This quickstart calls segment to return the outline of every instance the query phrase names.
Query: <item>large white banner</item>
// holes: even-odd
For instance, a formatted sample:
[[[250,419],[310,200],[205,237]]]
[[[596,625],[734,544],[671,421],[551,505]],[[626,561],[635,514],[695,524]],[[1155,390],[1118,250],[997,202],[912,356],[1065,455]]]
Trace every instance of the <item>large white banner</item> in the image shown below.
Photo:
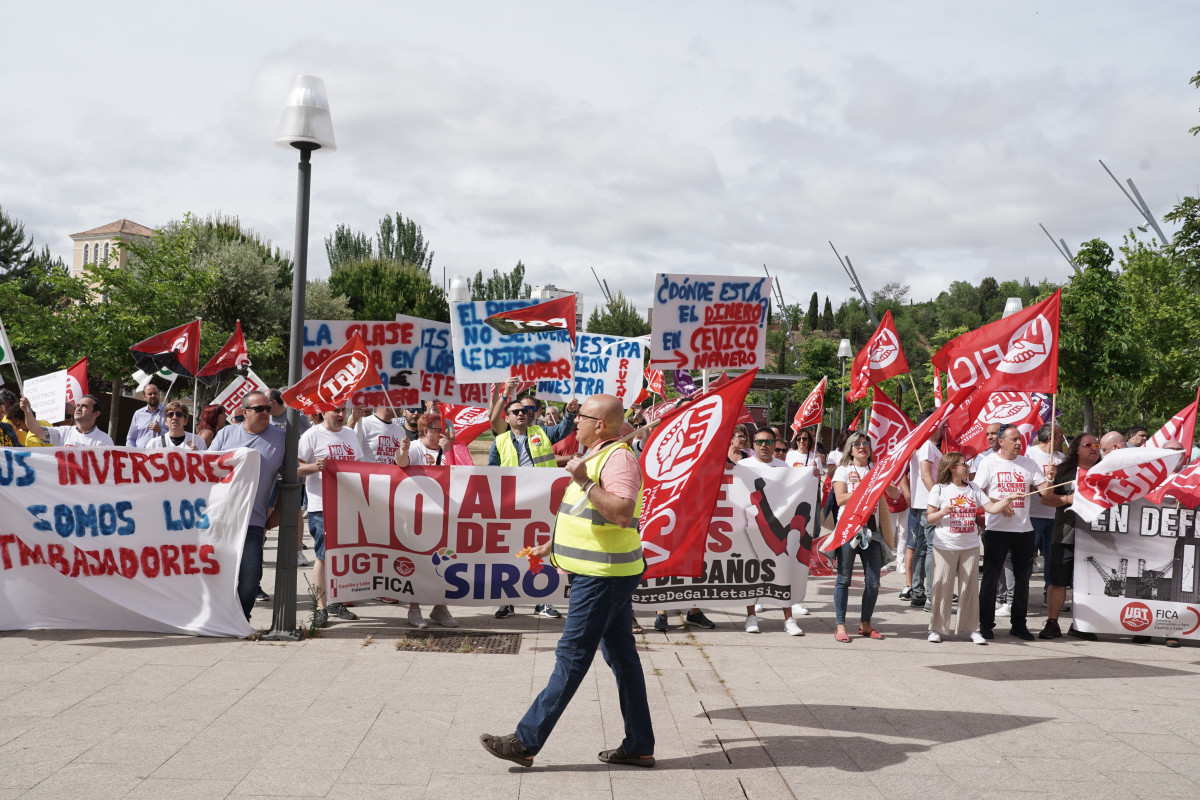
[[[576,397],[581,400],[593,394],[609,394],[620,398],[624,407],[631,407],[642,389],[643,361],[643,345],[639,339],[584,333],[579,333],[577,339],[574,360],[574,378],[537,382],[537,398],[547,400],[567,402]]]
[[[328,597],[335,602],[389,595],[408,602],[477,606],[563,602],[568,596],[566,577],[547,564],[537,573],[530,572],[527,560],[514,558],[519,549],[546,541],[569,477],[561,470],[489,467],[398,467],[391,465],[328,461],[324,472]],[[709,535],[705,574],[698,579],[662,579],[643,584],[634,601],[647,604],[694,600],[710,606],[734,605],[766,596],[785,604],[803,588],[815,522],[817,480],[809,470],[779,469],[760,472],[745,468],[728,471]]]
[[[543,332],[503,335],[486,323],[485,319],[492,314],[537,304],[539,300],[526,299],[520,300],[482,301],[452,304],[451,323],[455,374],[460,381],[474,383],[502,382],[513,376],[523,382],[543,380],[570,380],[573,364],[572,344],[568,331],[555,329]],[[482,402],[462,400],[457,402],[483,406],[487,405],[485,397]]]
[[[239,637],[252,633],[236,596],[236,581],[261,459],[256,451],[198,452],[175,449],[145,451],[126,448],[8,448],[0,451],[0,564],[4,590],[0,600],[0,629],[66,629],[123,630]]]
[[[1079,518],[1075,528],[1074,579],[1074,623],[1078,629],[1098,633],[1200,639],[1200,511],[1180,506],[1170,498],[1162,506],[1141,499],[1103,511],[1091,525]]]
[[[652,323],[650,367],[681,369],[746,369],[765,366],[765,344],[772,280],[768,277],[755,278],[675,274],[658,274],[655,279]]]

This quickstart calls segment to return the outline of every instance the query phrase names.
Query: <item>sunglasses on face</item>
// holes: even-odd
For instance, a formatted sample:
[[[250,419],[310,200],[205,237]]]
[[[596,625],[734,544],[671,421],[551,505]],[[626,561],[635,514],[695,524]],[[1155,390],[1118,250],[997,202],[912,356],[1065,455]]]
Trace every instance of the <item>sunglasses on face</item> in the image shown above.
[[[510,409],[508,413],[511,415],[526,415],[531,412],[529,408],[523,407],[516,408]]]
[[[773,445],[775,440],[773,438],[769,439],[756,439],[752,441],[755,446],[765,446]]]
[[[776,447],[775,449],[774,447],[774,452],[778,454],[784,454],[787,452],[787,448],[781,447]]]
[[[854,443],[853,447],[855,448],[870,449],[870,444],[866,442],[859,441],[859,442]]]
[[[268,413],[270,410],[270,405],[254,405],[244,407],[243,411],[253,411],[257,413]]]
[[[187,415],[186,412],[180,411],[169,411],[164,414],[164,418],[186,418]]]

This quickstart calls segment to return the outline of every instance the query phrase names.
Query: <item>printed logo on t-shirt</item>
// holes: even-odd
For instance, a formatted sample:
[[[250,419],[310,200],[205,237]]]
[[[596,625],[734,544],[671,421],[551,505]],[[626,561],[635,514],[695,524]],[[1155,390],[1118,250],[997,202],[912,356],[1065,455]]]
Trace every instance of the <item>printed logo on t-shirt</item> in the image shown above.
[[[334,443],[330,443],[327,449],[326,460],[344,460],[351,461],[356,460],[356,454],[354,448],[346,444]]]
[[[424,453],[424,460],[426,465],[436,465],[436,455],[429,453]]]
[[[1028,487],[1027,477],[1023,472],[1015,471],[996,471],[995,476],[995,488],[994,497],[1001,498],[1014,493],[1024,493]],[[1014,509],[1021,509],[1026,507],[1026,497],[1012,500],[1011,507]]]
[[[388,435],[382,435],[378,437],[376,444],[376,458],[391,459],[395,454],[400,444],[397,439]]]
[[[956,534],[970,534],[976,532],[976,517],[978,508],[974,499],[967,495],[958,495],[950,501],[951,508],[948,515],[950,532]]]

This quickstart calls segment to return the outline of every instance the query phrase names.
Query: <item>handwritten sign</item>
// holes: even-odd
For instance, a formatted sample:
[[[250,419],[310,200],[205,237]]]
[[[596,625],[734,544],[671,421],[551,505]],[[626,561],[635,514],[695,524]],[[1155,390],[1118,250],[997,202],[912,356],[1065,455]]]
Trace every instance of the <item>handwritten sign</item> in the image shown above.
[[[537,382],[538,399],[568,401],[575,396],[581,400],[591,395],[603,393],[619,397],[626,408],[634,404],[642,386],[643,346],[641,340],[597,334],[580,333],[578,337],[575,354],[573,379]]]
[[[475,383],[501,382],[512,376],[525,381],[571,380],[573,365],[573,353],[569,333],[564,329],[504,336],[483,321],[492,314],[535,304],[540,301],[528,299],[523,300],[483,301],[454,304],[452,308],[451,327],[454,350],[455,374],[461,381]],[[485,401],[474,405],[487,405]]]
[[[658,274],[655,281],[650,366],[680,369],[746,369],[765,366],[765,339],[772,279],[671,274]]]
[[[232,417],[238,414],[241,407],[243,398],[254,392],[268,392],[270,387],[250,369],[245,377],[238,376],[213,400],[213,404],[224,408],[228,416]]]
[[[65,417],[65,406],[67,394],[67,370],[61,370],[45,375],[27,379],[24,383],[23,393],[29,400],[37,419],[53,423],[61,422]]]
[[[445,323],[397,314],[396,320],[371,322],[306,320],[303,347],[303,361],[305,374],[315,368],[358,333],[368,348],[374,365],[384,382],[382,386],[361,389],[352,396],[350,405],[374,407],[389,405],[396,408],[419,406],[423,400],[487,406],[487,386],[458,384],[455,379],[453,351],[451,347],[450,326]]]

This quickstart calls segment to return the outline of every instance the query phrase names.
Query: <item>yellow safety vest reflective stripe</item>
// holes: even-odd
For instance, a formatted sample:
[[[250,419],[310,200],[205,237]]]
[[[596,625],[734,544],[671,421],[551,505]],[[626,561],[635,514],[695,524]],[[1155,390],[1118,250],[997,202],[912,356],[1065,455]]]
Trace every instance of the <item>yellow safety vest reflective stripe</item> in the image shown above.
[[[603,577],[621,577],[641,574],[645,568],[638,527],[641,505],[640,484],[634,511],[634,517],[629,527],[623,527],[606,520],[591,503],[577,483],[572,481],[566,489],[557,516],[552,541],[550,560],[553,565],[576,574]],[[599,484],[603,466],[614,453],[621,449],[630,450],[626,444],[607,447],[607,451],[587,464],[587,477]]]
[[[534,467],[557,467],[557,461],[553,449],[553,444],[544,430],[540,426],[532,425],[527,428],[526,441]],[[512,432],[508,431],[496,437],[496,444],[501,466],[512,467],[520,466],[519,461],[519,456]]]

